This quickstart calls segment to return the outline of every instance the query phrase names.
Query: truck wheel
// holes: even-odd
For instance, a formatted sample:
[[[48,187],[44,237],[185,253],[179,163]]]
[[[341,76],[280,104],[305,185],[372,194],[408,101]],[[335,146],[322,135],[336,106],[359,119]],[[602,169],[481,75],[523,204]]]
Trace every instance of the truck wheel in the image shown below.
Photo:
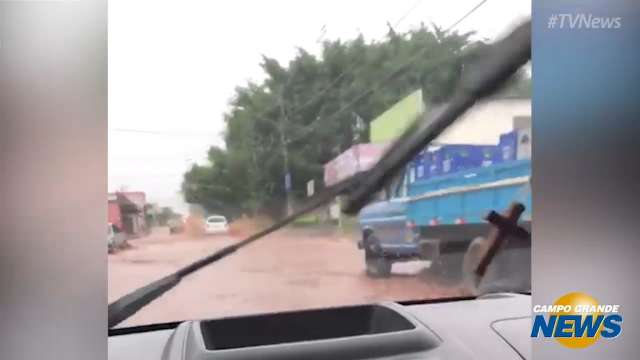
[[[392,263],[384,257],[365,253],[365,257],[366,269],[367,275],[378,278],[383,277],[388,277],[391,273],[391,269]]]
[[[383,277],[387,277],[390,275],[391,271],[392,262],[384,257],[380,252],[380,248],[379,241],[373,235],[369,235],[364,241],[365,258],[366,272],[369,276],[378,278]]]

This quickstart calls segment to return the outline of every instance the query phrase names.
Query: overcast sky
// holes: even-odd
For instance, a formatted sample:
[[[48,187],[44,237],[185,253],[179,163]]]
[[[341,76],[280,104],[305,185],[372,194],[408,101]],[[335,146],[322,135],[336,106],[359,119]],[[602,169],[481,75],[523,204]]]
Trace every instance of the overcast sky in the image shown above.
[[[263,78],[259,65],[262,53],[285,63],[294,56],[296,47],[302,47],[313,53],[319,53],[319,39],[351,39],[361,33],[368,39],[382,39],[388,30],[386,23],[399,24],[395,29],[403,32],[424,22],[447,27],[475,6],[480,0],[338,0],[271,0],[195,1],[109,0],[109,120],[108,180],[110,192],[123,186],[131,190],[146,191],[149,201],[186,211],[179,192],[182,175],[192,163],[205,161],[207,149],[214,144],[220,144],[224,124],[222,117],[236,86],[243,85],[250,79],[259,80]],[[506,29],[531,14],[531,0],[489,0],[455,29],[462,31],[477,30],[479,38],[494,38],[504,33]]]

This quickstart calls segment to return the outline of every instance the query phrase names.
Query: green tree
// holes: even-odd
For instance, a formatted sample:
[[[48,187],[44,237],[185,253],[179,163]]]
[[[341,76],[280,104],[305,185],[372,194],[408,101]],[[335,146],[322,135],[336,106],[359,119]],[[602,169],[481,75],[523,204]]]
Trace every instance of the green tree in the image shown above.
[[[444,102],[451,95],[463,72],[463,65],[485,46],[481,43],[470,43],[469,38],[472,34],[446,33],[436,26],[429,28],[423,25],[419,28],[402,34],[391,31],[383,41],[366,42],[362,35],[350,41],[333,40],[324,42],[321,56],[317,57],[300,48],[296,57],[285,66],[264,55],[261,65],[267,77],[262,83],[249,83],[236,89],[229,111],[225,114],[225,149],[213,147],[208,152],[209,165],[195,165],[185,174],[182,189],[187,202],[200,204],[211,212],[221,212],[226,214],[253,213],[265,208],[282,210],[285,196],[284,180],[285,168],[285,152],[292,179],[292,196],[304,197],[307,181],[314,179],[318,185],[322,183],[324,164],[351,146],[354,140],[355,113],[367,123],[415,89],[422,88],[426,103]],[[362,141],[368,141],[368,135],[366,131],[360,133]]]

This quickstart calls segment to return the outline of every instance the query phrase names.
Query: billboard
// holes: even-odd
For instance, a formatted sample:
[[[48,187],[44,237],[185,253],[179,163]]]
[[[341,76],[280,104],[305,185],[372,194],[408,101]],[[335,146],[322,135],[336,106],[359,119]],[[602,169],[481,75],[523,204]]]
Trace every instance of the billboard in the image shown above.
[[[368,143],[355,145],[345,151],[329,162],[324,165],[324,180],[325,186],[331,186],[359,172],[367,170],[374,166],[391,143],[377,144],[372,144]]]
[[[422,90],[418,89],[399,101],[376,118],[370,122],[370,141],[373,143],[385,143],[393,140],[401,135],[425,110],[425,106],[422,97]]]

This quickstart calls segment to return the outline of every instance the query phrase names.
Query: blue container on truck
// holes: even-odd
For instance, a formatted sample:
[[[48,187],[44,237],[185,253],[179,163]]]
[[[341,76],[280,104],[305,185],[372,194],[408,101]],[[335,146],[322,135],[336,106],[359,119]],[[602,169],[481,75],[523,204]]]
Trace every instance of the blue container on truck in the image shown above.
[[[507,161],[460,171],[455,173],[433,176],[425,180],[417,180],[411,183],[403,182],[407,192],[396,189],[396,193],[390,199],[372,204],[362,209],[359,215],[359,224],[363,235],[357,246],[365,250],[365,262],[368,274],[378,276],[389,274],[392,262],[420,259],[438,261],[443,254],[464,252],[474,238],[487,236],[490,227],[483,217],[491,210],[502,212],[513,202],[523,203],[526,209],[521,218],[523,227],[530,229],[531,213],[530,173],[531,164],[529,159]]]
[[[428,160],[429,152],[424,148],[418,155],[415,160],[416,166],[416,180],[425,180],[429,178]]]
[[[513,131],[508,133],[501,135],[499,141],[499,146],[502,156],[502,161],[512,161],[517,159],[517,155],[518,135],[517,131]]]
[[[414,183],[407,189],[408,200],[407,215],[407,220],[412,221],[418,226],[428,226],[435,223],[442,225],[453,225],[461,223],[484,223],[483,217],[491,210],[505,210],[514,200],[523,203],[527,209],[521,218],[525,219],[530,216],[531,198],[529,189],[530,163],[528,159],[519,161],[503,162],[495,165],[471,169],[457,173]]]
[[[430,156],[429,177],[433,177],[441,175],[443,173],[442,169],[442,165],[444,153],[439,149],[432,152]]]
[[[442,174],[449,174],[473,168],[491,165],[499,161],[499,150],[498,146],[490,145],[445,145],[440,150],[442,153]]]
[[[425,180],[429,179],[432,175],[431,172],[431,168],[433,161],[433,156],[434,156],[432,151],[424,151],[423,155],[422,156],[422,162],[424,169],[424,173],[421,179],[419,180]]]
[[[407,170],[407,174],[408,182],[409,184],[413,183],[416,179],[417,163],[418,162],[414,159],[408,163],[406,168]]]
[[[497,164],[503,161],[501,152],[499,146],[488,145],[490,146],[481,146],[482,157],[481,166],[489,166]]]
[[[416,167],[416,180],[425,180],[426,178],[427,172],[426,174],[424,162],[418,162],[417,166]]]

